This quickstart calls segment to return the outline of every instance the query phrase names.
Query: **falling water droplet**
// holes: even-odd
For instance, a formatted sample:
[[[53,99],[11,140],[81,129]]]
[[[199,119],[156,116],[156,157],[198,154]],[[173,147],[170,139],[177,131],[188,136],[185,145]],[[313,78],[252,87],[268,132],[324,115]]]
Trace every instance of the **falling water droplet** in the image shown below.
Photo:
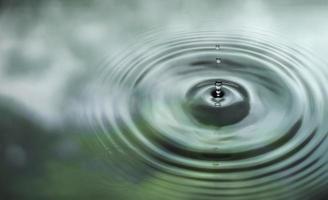
[[[220,49],[220,45],[218,44],[216,44],[215,47],[216,50],[219,50]]]
[[[220,81],[216,81],[215,84],[215,90],[213,90],[211,94],[213,98],[222,98],[224,96],[224,92],[222,90],[222,82]]]
[[[220,81],[216,81],[215,84],[216,90],[221,90],[222,84],[222,82]]]
[[[214,92],[213,90],[211,94],[213,98],[222,98],[224,96],[224,92],[221,90],[214,90]]]
[[[216,58],[216,63],[219,64],[222,62],[221,58]]]

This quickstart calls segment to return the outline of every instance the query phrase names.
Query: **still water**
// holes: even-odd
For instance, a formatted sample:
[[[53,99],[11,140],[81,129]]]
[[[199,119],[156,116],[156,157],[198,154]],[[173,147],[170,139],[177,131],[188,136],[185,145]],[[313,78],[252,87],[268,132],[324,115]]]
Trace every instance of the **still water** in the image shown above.
[[[328,79],[328,26],[325,20],[328,16],[328,4],[324,1],[262,1],[258,0],[238,1],[119,1],[47,1],[9,1],[2,3],[0,18],[0,117],[1,137],[0,147],[1,159],[1,199],[115,199],[210,200],[214,199],[241,200],[276,200],[294,199],[299,200],[326,199],[328,184],[328,137],[328,91],[326,87]]]

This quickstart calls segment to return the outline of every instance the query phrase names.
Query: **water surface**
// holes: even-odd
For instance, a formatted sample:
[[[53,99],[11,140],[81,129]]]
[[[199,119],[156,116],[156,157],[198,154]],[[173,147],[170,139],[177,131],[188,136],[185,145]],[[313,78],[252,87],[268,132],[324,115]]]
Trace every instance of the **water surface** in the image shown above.
[[[320,1],[203,1],[140,1],[135,2],[125,1],[47,1],[7,1],[3,3],[0,15],[0,80],[1,137],[0,150],[2,160],[1,169],[4,178],[1,182],[1,195],[6,199],[66,199],[201,199],[324,199],[327,187],[327,114],[327,50],[326,2]],[[221,82],[222,98],[212,98],[216,80]]]

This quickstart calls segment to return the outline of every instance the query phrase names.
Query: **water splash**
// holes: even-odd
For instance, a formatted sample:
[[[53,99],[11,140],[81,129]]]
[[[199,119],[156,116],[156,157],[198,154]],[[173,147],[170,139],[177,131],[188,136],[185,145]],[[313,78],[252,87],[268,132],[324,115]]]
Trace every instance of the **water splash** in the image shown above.
[[[144,40],[114,61],[104,64],[94,98],[94,107],[88,113],[90,123],[106,148],[130,160],[122,165],[133,168],[141,163],[153,173],[162,174],[157,186],[161,189],[161,194],[172,196],[187,194],[200,199],[282,199],[305,199],[314,192],[321,189],[327,184],[328,158],[326,154],[327,148],[327,132],[328,108],[326,104],[328,97],[324,84],[328,77],[326,66],[307,51],[285,42],[280,38],[269,36],[263,33],[235,32],[202,32],[178,32],[166,37],[151,37]],[[212,98],[213,82],[222,81],[223,98]],[[163,188],[160,182],[171,185]],[[220,59],[216,56],[220,49]],[[219,41],[220,45],[212,48]]]

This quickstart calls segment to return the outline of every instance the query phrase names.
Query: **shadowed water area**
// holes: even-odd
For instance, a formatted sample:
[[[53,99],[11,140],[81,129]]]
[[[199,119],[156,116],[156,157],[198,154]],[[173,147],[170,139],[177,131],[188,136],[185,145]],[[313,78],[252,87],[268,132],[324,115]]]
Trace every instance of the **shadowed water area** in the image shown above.
[[[328,92],[326,85],[328,78],[327,41],[328,27],[323,23],[328,14],[324,11],[328,4],[322,1],[218,1],[138,1],[48,1],[5,1],[1,3],[0,28],[0,154],[1,158],[0,171],[2,175],[0,195],[1,199],[110,199],[215,200],[283,200],[287,199],[308,200],[324,200],[327,194],[328,158],[328,123]]]

